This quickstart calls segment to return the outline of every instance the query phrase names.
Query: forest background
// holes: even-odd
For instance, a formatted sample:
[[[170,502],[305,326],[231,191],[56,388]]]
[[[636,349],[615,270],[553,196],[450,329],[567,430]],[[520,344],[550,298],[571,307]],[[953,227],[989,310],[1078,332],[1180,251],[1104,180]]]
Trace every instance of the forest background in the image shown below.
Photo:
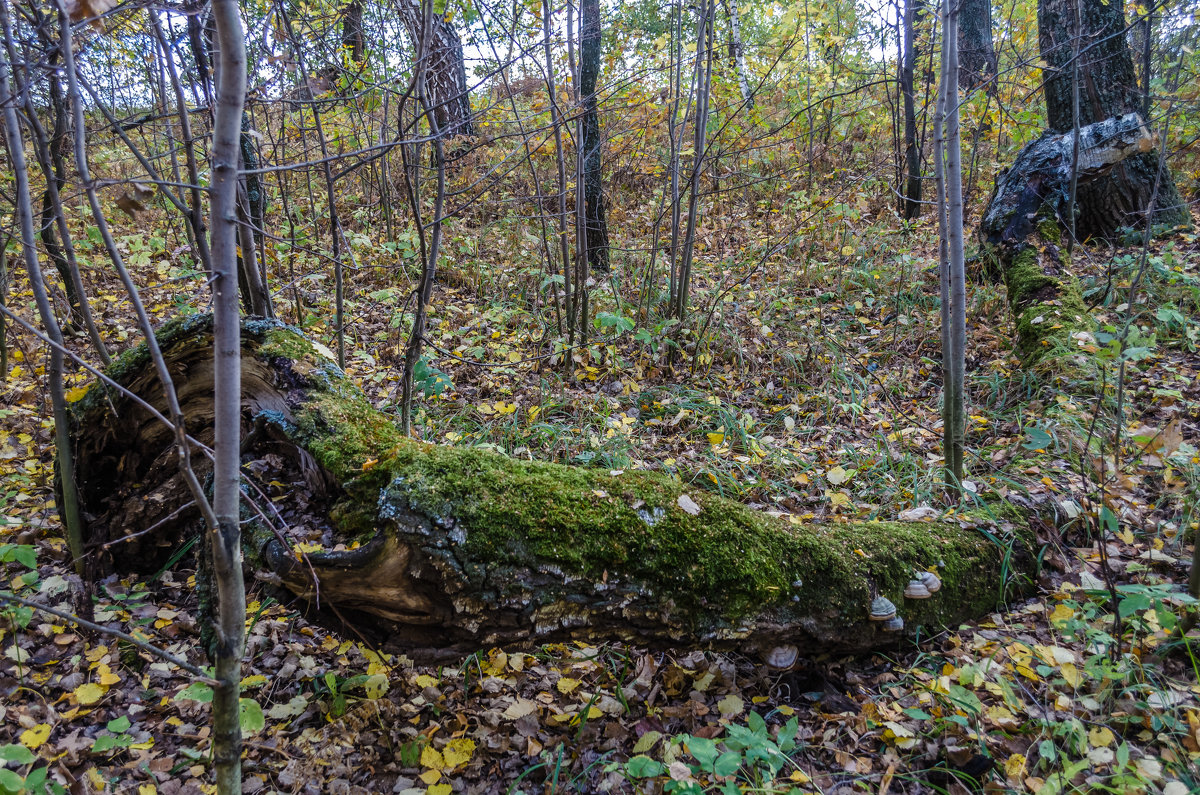
[[[232,675],[234,727],[247,738],[238,785],[246,791],[930,791],[1195,791],[1200,735],[1188,571],[1197,524],[1200,260],[1189,216],[1200,191],[1197,20],[1187,3],[1120,6],[1116,34],[1070,35],[1107,7],[1089,0],[961,4],[960,71],[945,81],[941,10],[918,3],[416,3],[96,3],[6,5],[3,92],[7,149],[0,268],[0,456],[5,614],[0,788],[199,792],[224,768],[209,722]],[[767,665],[749,655],[576,642],[516,652],[482,649],[460,665],[425,666],[320,621],[266,580],[249,582],[246,609],[233,614],[248,649],[224,673],[207,668],[202,637],[211,618],[194,593],[198,558],[180,523],[168,566],[134,574],[120,566],[120,546],[71,537],[71,501],[55,483],[55,448],[70,449],[72,407],[84,403],[99,370],[165,320],[212,312],[235,320],[240,314],[273,316],[304,330],[405,433],[428,442],[618,472],[653,469],[797,524],[892,519],[1034,531],[1041,550],[1037,582],[996,590],[1012,602],[980,623],[913,635],[881,657]],[[1129,86],[1156,144],[1158,218],[1067,213],[1055,220],[1088,321],[1075,327],[1014,314],[1011,292],[975,233],[1001,171],[1046,130],[1071,130],[1046,109],[1047,85],[1106,86],[1106,60],[1072,67],[1115,40],[1130,64]],[[947,477],[943,445],[943,311],[935,166],[939,87],[951,83],[960,99],[965,285],[963,477]],[[335,542],[290,481],[264,470],[249,476],[284,513],[293,549],[307,555]],[[244,29],[245,110],[221,117],[221,63],[234,15]],[[237,525],[238,463],[234,446],[232,515]],[[80,470],[69,482],[101,482],[100,474]]]

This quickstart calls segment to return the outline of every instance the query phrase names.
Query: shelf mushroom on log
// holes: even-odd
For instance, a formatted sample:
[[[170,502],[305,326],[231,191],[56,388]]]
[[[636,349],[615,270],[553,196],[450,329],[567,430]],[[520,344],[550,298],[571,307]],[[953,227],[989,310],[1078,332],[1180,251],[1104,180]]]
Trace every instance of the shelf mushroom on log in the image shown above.
[[[870,617],[873,597],[890,594],[908,627],[953,625],[985,614],[1029,579],[1035,557],[1022,530],[1006,538],[957,524],[910,522],[795,523],[702,491],[663,474],[578,467],[515,459],[487,450],[432,444],[402,437],[387,415],[375,409],[320,345],[277,321],[250,319],[242,324],[245,501],[244,544],[248,567],[296,595],[328,607],[387,648],[426,658],[460,656],[495,645],[525,645],[573,639],[616,640],[651,646],[739,648],[764,654],[791,644],[808,657],[823,652],[859,652],[897,642]],[[198,514],[176,465],[172,431],[141,404],[112,386],[94,385],[73,407],[73,437],[90,545],[103,568],[152,572],[169,561],[197,526]],[[212,319],[200,316],[168,323],[157,335],[197,444],[211,443]],[[107,376],[161,411],[162,391],[144,346],[126,353],[109,368]],[[944,586],[938,599],[903,600],[912,573],[934,562]],[[192,454],[202,481],[205,456]]]

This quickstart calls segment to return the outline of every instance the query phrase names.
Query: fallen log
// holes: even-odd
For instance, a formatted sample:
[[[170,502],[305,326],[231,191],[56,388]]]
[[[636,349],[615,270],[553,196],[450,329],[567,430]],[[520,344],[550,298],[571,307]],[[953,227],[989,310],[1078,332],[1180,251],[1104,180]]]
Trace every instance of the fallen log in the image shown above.
[[[246,320],[243,329],[244,466],[247,499],[266,507],[247,511],[244,538],[248,565],[298,596],[331,606],[392,649],[461,656],[481,648],[578,639],[611,639],[646,645],[735,647],[780,655],[863,651],[895,641],[870,614],[874,598],[890,598],[908,627],[955,625],[993,610],[1015,580],[1026,581],[1034,563],[1025,539],[942,523],[874,522],[797,525],[651,472],[615,471],[518,460],[486,450],[436,445],[402,437],[387,415],[377,411],[322,347],[274,320]],[[91,547],[109,567],[150,572],[168,561],[196,526],[196,514],[175,463],[171,431],[146,408],[112,388],[96,384],[74,406],[72,430]],[[158,333],[193,439],[211,441],[211,319],[204,316],[169,323]],[[107,374],[161,410],[161,389],[143,347],[119,357]],[[904,598],[912,578],[932,569],[943,586],[932,598]],[[193,454],[202,480],[205,457]]]
[[[1073,332],[1092,329],[1089,315],[1062,239],[1068,208],[1075,135],[1046,133],[1020,150],[1013,164],[997,177],[996,186],[979,226],[980,250],[988,270],[1006,283],[1010,307],[1016,320],[1018,348],[1028,360],[1035,360],[1057,343],[1066,343]],[[1079,131],[1077,182],[1081,186],[1101,178],[1127,157],[1152,150],[1154,140],[1138,114],[1133,113],[1084,126]]]

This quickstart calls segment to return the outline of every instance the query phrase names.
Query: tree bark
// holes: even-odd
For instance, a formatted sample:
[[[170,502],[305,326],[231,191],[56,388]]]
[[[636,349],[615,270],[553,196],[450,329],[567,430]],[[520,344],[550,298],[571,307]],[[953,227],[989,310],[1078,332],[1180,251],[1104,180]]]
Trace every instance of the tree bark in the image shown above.
[[[63,336],[44,283],[36,245],[32,198],[17,111],[17,103],[11,84],[15,47],[8,9],[6,4],[0,11],[0,35],[3,39],[0,55],[0,119],[8,152],[8,163],[14,178],[14,221],[19,230],[19,243],[29,285],[43,326],[51,343],[47,375],[47,384],[55,425],[55,459],[62,495],[59,505],[76,573],[82,573],[84,568],[82,518],[75,474],[77,470],[66,429],[67,409],[64,392],[64,371]]]
[[[959,69],[958,40],[958,22],[960,13],[953,0],[942,0],[942,14],[944,29],[942,78],[946,83],[941,95],[945,117],[944,162],[944,192],[939,198],[945,205],[945,223],[942,228],[946,239],[946,257],[942,276],[946,283],[941,293],[951,301],[948,311],[943,310],[943,322],[949,321],[948,333],[943,333],[944,421],[944,453],[947,493],[953,497],[960,495],[962,488],[965,441],[965,385],[966,305],[963,206],[961,157],[960,104],[959,92],[955,83]]]
[[[1072,170],[1072,155],[1076,147],[1074,135],[1047,133],[1021,150],[1012,166],[998,177],[995,190],[980,225],[980,243],[996,274],[1006,283],[1010,305],[1017,321],[1018,348],[1030,359],[1036,359],[1056,343],[1067,343],[1073,331],[1090,330],[1089,316],[1061,239],[1063,217],[1073,170],[1076,174],[1080,196],[1130,159],[1149,151],[1155,142],[1138,114],[1132,113],[1081,127],[1078,135],[1078,166]]]
[[[733,65],[744,107],[751,110],[754,106],[754,95],[749,83],[745,58],[745,51],[741,28],[740,15],[737,0],[722,0],[730,25],[730,48]]]
[[[246,616],[240,512],[242,500],[240,460],[241,330],[238,305],[237,256],[237,190],[239,181],[240,147],[247,74],[244,32],[236,0],[212,0],[212,16],[215,26],[215,96],[210,191],[213,316],[210,349],[213,379],[211,385],[213,426],[212,515],[204,532],[217,598],[215,646],[211,653],[218,683],[213,692],[213,755],[215,780],[219,795],[242,792],[241,763],[240,688]]]
[[[992,29],[992,9],[991,0],[963,0],[959,7],[959,30],[958,34],[959,58],[958,83],[961,88],[968,91],[982,87],[992,90],[992,81],[997,73],[997,62]]]
[[[1126,20],[1122,0],[1039,0],[1038,13],[1040,51],[1047,65],[1043,87],[1047,108],[1048,129],[1055,134],[1072,131],[1072,34],[1076,27],[1076,2],[1083,3],[1078,10],[1081,40],[1079,49],[1079,121],[1080,127],[1141,111],[1143,103],[1126,34]],[[1112,237],[1119,229],[1141,225],[1154,188],[1158,166],[1157,156],[1146,151],[1121,162],[1107,174],[1078,188],[1076,237]],[[1190,218],[1169,171],[1164,172],[1154,211],[1154,223],[1172,227],[1190,224]]]
[[[909,221],[919,217],[921,210],[922,187],[914,94],[914,76],[916,57],[914,29],[920,13],[921,0],[905,0],[903,23],[903,47],[900,86],[903,101],[904,121],[904,135],[906,183],[903,205],[904,218]]]
[[[596,86],[600,68],[601,38],[600,0],[580,0],[580,96],[583,114],[580,147],[583,154],[583,172],[585,208],[586,247],[589,269],[606,274],[609,269],[609,249],[601,168],[601,152],[603,143],[599,123]]]
[[[824,526],[793,524],[650,472],[616,472],[513,459],[488,451],[428,444],[403,437],[332,362],[330,353],[277,321],[257,319],[242,322],[242,471],[250,473],[246,492],[270,496],[269,520],[243,513],[245,556],[259,571],[301,597],[319,601],[389,648],[424,657],[459,656],[493,645],[523,645],[575,639],[614,639],[655,646],[708,646],[764,650],[793,643],[807,654],[866,650],[892,642],[867,615],[875,592],[891,598],[910,627],[952,625],[990,611],[1004,594],[1002,566],[1020,577],[1033,569],[1023,533],[996,544],[977,531],[954,524],[859,522]],[[73,407],[72,433],[81,471],[91,473],[81,496],[92,518],[90,543],[119,569],[154,570],[183,542],[180,529],[195,523],[172,459],[172,432],[135,401],[109,388],[94,386]],[[173,322],[159,331],[158,339],[178,382],[191,435],[203,442],[212,439],[212,320],[204,315]],[[108,374],[152,405],[162,402],[143,347],[123,355]],[[944,585],[935,599],[905,600],[901,593],[915,571],[935,567]]]
[[[465,69],[462,43],[454,27],[442,15],[435,15],[432,25],[431,38],[426,47],[426,87],[441,138],[473,137],[476,133],[473,121]],[[421,0],[402,0],[399,5],[402,20],[415,48],[419,49],[424,28]]]
[[[342,43],[343,49],[348,50],[352,63],[361,64],[365,57],[365,40],[363,22],[363,8],[361,0],[352,0],[344,8],[342,14]]]

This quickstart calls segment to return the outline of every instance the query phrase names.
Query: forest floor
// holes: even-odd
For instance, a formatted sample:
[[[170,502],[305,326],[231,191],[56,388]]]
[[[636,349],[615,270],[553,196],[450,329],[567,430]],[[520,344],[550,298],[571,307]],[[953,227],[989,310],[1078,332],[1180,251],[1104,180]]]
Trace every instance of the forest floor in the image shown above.
[[[1161,792],[1177,795],[1200,790],[1200,666],[1193,636],[1180,641],[1176,622],[1197,612],[1186,590],[1200,491],[1200,240],[1186,233],[1152,242],[1126,350],[1123,382],[1105,333],[1079,338],[1031,372],[1015,356],[1004,290],[975,274],[970,288],[968,508],[1002,522],[1030,514],[1045,548],[1037,593],[973,625],[926,629],[887,654],[848,660],[809,654],[796,669],[780,673],[739,654],[576,645],[516,651],[482,650],[456,667],[423,668],[314,625],[251,582],[245,690],[261,707],[247,706],[246,792],[840,792]],[[729,273],[699,269],[697,313],[708,318],[705,342],[672,370],[666,363],[661,324],[625,331],[623,321],[643,317],[628,305],[622,264],[596,292],[593,344],[556,352],[528,276],[498,265],[485,273],[451,268],[435,293],[429,360],[413,431],[431,442],[492,446],[510,455],[613,468],[656,468],[765,510],[821,521],[894,516],[953,521],[941,501],[938,294],[930,234],[880,230],[824,253]],[[76,792],[208,792],[208,703],[185,674],[127,644],[44,614],[8,610],[0,634],[0,790],[45,774]],[[20,331],[0,391],[0,548],[5,588],[69,611],[71,576],[53,498],[51,420],[42,381],[45,349]],[[133,633],[202,666],[192,557],[152,578],[110,578],[99,587],[96,622]],[[351,295],[348,370],[381,409],[395,406],[406,293],[373,267],[355,274],[362,291]],[[1141,248],[1076,251],[1099,323],[1119,337]],[[196,310],[195,281],[137,232],[122,238],[156,318]],[[87,274],[107,337],[136,342],[128,307],[110,275]],[[306,283],[306,330],[332,346],[329,302]],[[1089,358],[1100,376],[1090,384],[1060,382],[1062,356]],[[292,290],[277,297],[283,318],[295,321]],[[24,311],[28,295],[18,281],[9,302]],[[1125,416],[1114,422],[1118,383]]]

